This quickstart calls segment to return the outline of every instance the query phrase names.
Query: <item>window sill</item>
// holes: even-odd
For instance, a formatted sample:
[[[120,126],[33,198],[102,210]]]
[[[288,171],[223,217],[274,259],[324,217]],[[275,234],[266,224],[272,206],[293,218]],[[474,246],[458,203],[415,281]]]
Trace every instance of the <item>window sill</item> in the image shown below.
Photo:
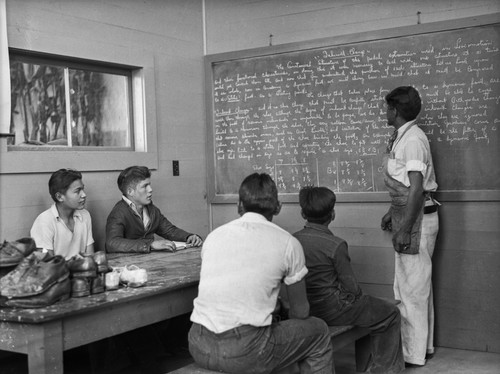
[[[152,169],[158,169],[158,158],[157,153],[151,152],[116,151],[105,151],[101,150],[97,151],[76,151],[72,149],[54,151],[53,149],[45,149],[43,150],[32,150],[24,152],[2,152],[0,160],[0,174],[32,173],[53,172],[61,168],[73,168],[82,172],[87,171],[98,171],[121,170],[132,165],[142,165]],[[6,147],[5,140],[0,140],[3,144],[0,145],[1,149]]]

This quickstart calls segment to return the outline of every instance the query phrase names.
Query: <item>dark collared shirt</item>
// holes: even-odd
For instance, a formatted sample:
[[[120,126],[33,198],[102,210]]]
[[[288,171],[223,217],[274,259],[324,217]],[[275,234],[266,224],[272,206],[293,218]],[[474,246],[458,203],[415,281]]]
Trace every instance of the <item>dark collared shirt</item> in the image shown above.
[[[306,260],[306,265],[309,271],[306,277],[306,283],[308,298],[313,311],[316,305],[327,303],[333,308],[338,308],[339,312],[347,305],[352,303],[358,299],[362,293],[351,267],[348,251],[348,246],[346,241],[336,236],[324,225],[307,222],[303,230],[296,232],[294,235],[302,244]]]

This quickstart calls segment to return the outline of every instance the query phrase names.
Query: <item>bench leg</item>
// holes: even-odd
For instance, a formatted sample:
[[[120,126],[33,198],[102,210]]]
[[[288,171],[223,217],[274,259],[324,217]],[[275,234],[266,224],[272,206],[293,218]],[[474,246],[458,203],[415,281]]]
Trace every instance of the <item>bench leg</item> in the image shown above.
[[[356,370],[358,372],[366,372],[370,363],[371,349],[371,338],[369,334],[365,336],[360,338],[356,340],[355,344],[355,348]]]

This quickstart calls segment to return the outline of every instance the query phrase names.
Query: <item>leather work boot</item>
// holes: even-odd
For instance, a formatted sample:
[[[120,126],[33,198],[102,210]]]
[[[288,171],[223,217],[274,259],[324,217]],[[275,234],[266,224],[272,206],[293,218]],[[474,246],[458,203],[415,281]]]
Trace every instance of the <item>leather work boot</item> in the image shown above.
[[[47,253],[44,253],[40,251],[35,251],[30,255],[26,257],[11,271],[5,275],[0,279],[0,290],[5,290],[3,289],[14,287],[18,284],[25,273],[29,269],[35,264],[43,260],[47,260],[51,256]]]
[[[17,284],[12,284],[5,288],[2,288],[1,295],[9,298],[16,297],[24,297],[37,295],[42,293],[55,283],[69,277],[69,271],[63,256],[55,256],[34,264],[25,271]]]
[[[81,256],[74,256],[68,260],[68,265],[70,272],[73,277],[97,277],[97,266],[95,261],[92,256],[79,257]]]
[[[105,288],[104,287],[105,283],[104,282],[104,273],[100,273],[102,274],[97,274],[97,277],[91,279],[91,294],[96,294],[104,292]]]
[[[40,294],[34,296],[18,298],[13,298],[6,301],[6,305],[11,307],[32,308],[37,308],[46,307],[51,305],[57,302],[62,301],[69,299],[71,290],[71,282],[68,276],[67,278],[57,282],[51,286],[44,292]]]
[[[109,270],[106,254],[104,251],[97,251],[99,252],[95,252],[93,256],[97,267],[97,273],[107,273]]]
[[[0,249],[0,267],[14,266],[20,263],[23,259],[29,255],[36,249],[36,245],[34,240],[29,237],[25,237],[27,238],[22,238],[15,241],[11,242],[4,241]]]
[[[90,282],[88,278],[77,277],[71,279],[71,297],[80,297],[89,296],[91,287],[90,286]]]

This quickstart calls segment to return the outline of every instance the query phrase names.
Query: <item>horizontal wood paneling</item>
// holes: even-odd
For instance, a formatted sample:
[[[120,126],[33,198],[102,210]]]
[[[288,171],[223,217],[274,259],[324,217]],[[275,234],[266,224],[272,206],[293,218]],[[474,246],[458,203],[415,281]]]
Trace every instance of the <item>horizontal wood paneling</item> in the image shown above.
[[[465,248],[470,251],[485,250],[493,250],[492,245],[498,237],[498,233],[491,231],[474,231],[463,228],[460,230],[449,231],[441,230],[438,236],[438,241],[437,250],[445,248],[449,249],[460,248]],[[352,228],[336,228],[333,223],[332,231],[338,236],[355,245],[362,246],[391,246],[391,233],[383,231],[379,228],[360,228],[356,227]],[[443,219],[449,218],[442,213]]]
[[[417,24],[419,10],[421,23],[450,20],[500,12],[500,2],[493,0],[481,0],[469,2],[459,0],[441,1],[377,0],[347,1],[287,1],[283,0],[243,1],[214,0],[206,2],[206,49],[208,54],[213,54],[268,46],[271,33],[273,45],[303,41],[362,32],[375,32],[382,29]],[[446,201],[440,209],[440,228],[433,266],[436,313],[436,344],[440,346],[500,352],[500,331],[498,316],[500,301],[495,290],[500,284],[500,202],[476,202]],[[353,268],[364,292],[375,296],[393,298],[394,254],[391,243],[391,235],[379,229],[381,217],[387,212],[388,203],[380,202],[367,203],[343,202],[340,195],[336,207],[336,220],[329,226],[335,234],[347,240]],[[280,214],[273,221],[290,232],[294,232],[304,227],[298,203],[285,203]],[[211,208],[211,225],[215,228],[237,217],[235,204],[213,204]]]
[[[232,2],[228,0],[206,1],[207,51],[210,54],[250,48],[269,46],[269,34],[273,35],[273,45],[339,35],[417,24],[418,20],[417,12],[421,12],[419,21],[426,23],[498,12],[500,7],[495,0],[489,0],[466,2],[461,0],[441,1],[398,1],[394,0],[334,1],[300,1],[272,0],[253,2]]]
[[[157,205],[164,207],[179,227],[186,227],[203,235],[212,227],[217,227],[237,217],[236,204],[211,205],[211,227],[207,227],[207,210],[204,198],[206,168],[203,148],[205,140],[203,88],[201,0],[157,2],[153,0],[137,1],[106,0],[83,6],[83,2],[45,1],[7,1],[9,40],[16,47],[63,54],[85,51],[88,47],[125,51],[132,54],[148,52],[155,56],[155,65],[158,137],[160,164],[153,178]],[[425,1],[365,0],[361,2],[341,1],[246,1],[206,0],[206,49],[209,54],[265,46],[269,44],[269,34],[273,34],[273,44],[293,42],[364,31],[370,31],[416,23],[416,11],[421,11],[422,23],[500,12],[500,3],[494,0],[462,1]],[[491,296],[500,281],[494,270],[498,264],[500,212],[499,203],[446,202],[441,209],[441,228],[434,262],[437,325],[436,336],[438,345],[499,352],[500,329],[495,321],[494,311],[500,309],[500,300]],[[383,297],[392,297],[391,277],[393,258],[389,235],[379,229],[380,218],[387,211],[387,203],[343,204],[338,203],[336,221],[331,226],[334,232],[348,241],[354,269],[366,293]],[[11,239],[25,235],[35,216],[51,204],[47,189],[48,174],[0,175],[0,237]],[[85,173],[84,178],[88,195],[88,207],[92,214],[96,241],[103,242],[105,218],[119,197],[115,173]],[[275,222],[292,233],[304,226],[297,204],[285,204]],[[181,177],[172,177],[171,162],[174,158],[181,161]]]
[[[498,229],[497,224],[500,219],[500,211],[498,202],[443,202],[443,205],[439,208],[440,216],[440,227],[442,232],[453,231],[462,231],[465,229],[480,232],[496,232]],[[337,202],[335,209],[336,215],[334,222],[330,226],[337,230],[344,228],[370,228],[379,229],[382,216],[386,213],[389,207],[389,202],[377,203],[341,203]],[[285,204],[282,212],[300,217],[300,207],[296,204]]]
[[[158,169],[154,171],[152,180],[155,191],[155,204],[165,209],[166,214],[180,227],[184,227],[203,236],[208,232],[208,208],[205,198],[205,140],[203,86],[203,41],[202,4],[200,0],[174,0],[166,2],[153,1],[107,0],[89,3],[82,1],[9,1],[7,3],[7,21],[9,45],[16,48],[63,55],[94,58],[94,51],[131,56],[130,60],[137,60],[137,56],[147,55],[152,57],[154,65],[156,120],[152,117],[146,119],[148,126],[156,126],[159,157]],[[47,185],[50,173],[0,174],[0,239],[13,239],[28,234],[35,217],[52,204]],[[120,167],[113,171],[83,173],[88,209],[92,216],[94,237],[98,249],[104,248],[106,218],[121,194],[116,184]],[[172,160],[179,160],[181,164],[181,176],[173,177],[171,168]],[[60,167],[65,167],[65,152],[61,152]],[[86,162],[82,156],[82,165]]]
[[[394,252],[392,248],[384,247],[371,247],[369,248],[349,245],[349,252],[353,269],[358,280],[361,283],[384,284],[392,286],[394,277]]]
[[[441,250],[433,259],[433,263],[435,268],[434,275],[435,282],[441,287],[448,289],[456,288],[458,292],[465,292],[470,290],[494,292],[499,285],[500,253],[495,247],[495,251],[482,251],[476,250],[472,251],[460,250]]]
[[[8,19],[8,23],[20,31],[22,36],[37,32],[38,48],[45,48],[45,42],[48,47],[52,39],[54,49],[81,48],[87,43],[96,43],[109,48],[123,47],[150,50],[158,49],[181,58],[185,57],[199,58],[201,25],[201,5],[198,0],[174,1],[164,7],[160,1],[152,7],[142,7],[143,11],[139,12],[125,5],[133,4],[130,0],[119,6],[114,6],[105,1],[93,6],[81,1],[59,2],[58,7],[51,7],[45,2],[27,0],[20,2],[7,2],[7,12],[14,13],[18,12],[23,14],[23,19]],[[39,37],[45,35],[51,35],[51,40],[44,38]],[[29,38],[24,41],[30,43],[36,39]],[[58,21],[48,22],[53,19]],[[64,47],[64,42],[69,43]],[[36,44],[32,48],[36,50]],[[79,39],[79,43],[74,42]]]
[[[434,283],[435,289],[435,296],[441,305],[439,315],[442,319],[441,323],[448,325],[449,328],[454,325],[453,319],[463,319],[468,318],[468,322],[463,326],[469,329],[488,330],[498,331],[500,327],[500,320],[497,313],[497,306],[500,302],[500,294],[489,288],[482,290],[473,289],[465,287],[441,287]],[[459,297],[463,302],[457,303]],[[456,310],[452,314],[451,310]]]
[[[454,309],[442,310],[438,308],[437,313],[447,314],[441,319],[438,315],[436,322],[439,326],[435,334],[435,340],[436,346],[450,347],[459,349],[474,350],[488,352],[500,352],[500,346],[498,343],[498,329],[487,329],[483,331],[479,331],[462,324],[455,324],[451,326],[441,326],[441,322],[454,313]]]

